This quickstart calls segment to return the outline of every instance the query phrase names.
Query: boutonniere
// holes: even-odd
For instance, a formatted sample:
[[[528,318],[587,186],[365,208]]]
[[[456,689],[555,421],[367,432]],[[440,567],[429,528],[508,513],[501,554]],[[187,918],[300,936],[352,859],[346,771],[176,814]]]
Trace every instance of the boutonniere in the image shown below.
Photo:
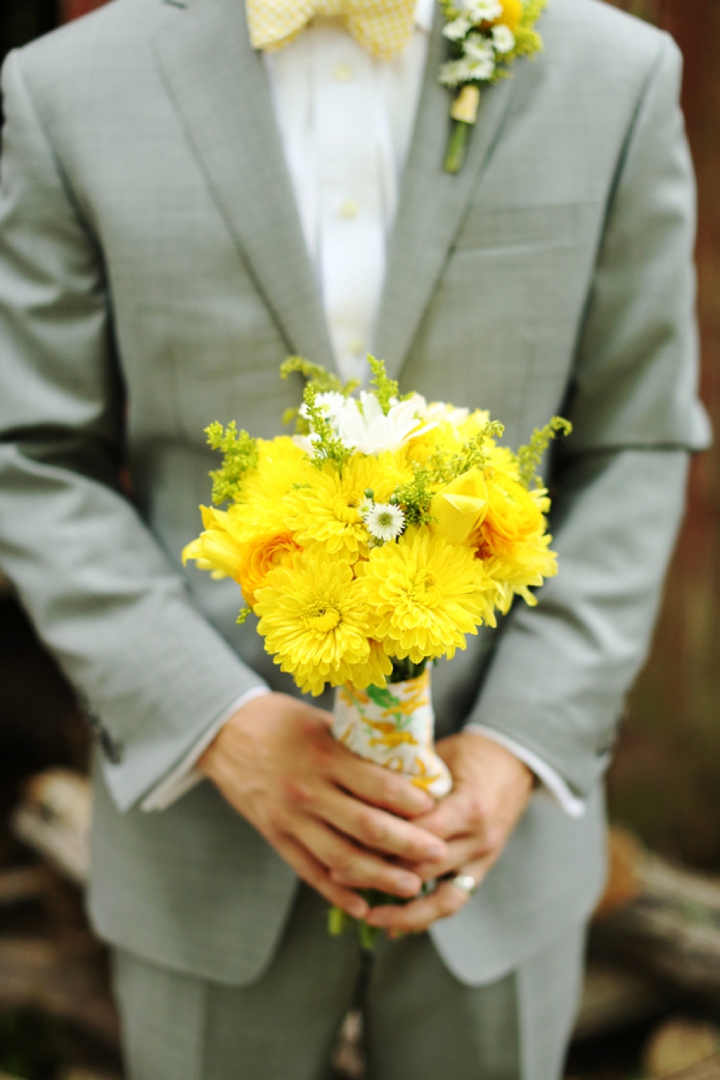
[[[452,125],[444,167],[446,172],[458,174],[464,161],[470,127],[475,124],[481,95],[480,87],[510,76],[509,67],[519,58],[532,56],[543,49],[543,41],[535,27],[548,0],[440,0],[445,21],[443,33],[452,46],[453,58],[440,66],[439,79],[441,84],[457,92],[450,109]]]

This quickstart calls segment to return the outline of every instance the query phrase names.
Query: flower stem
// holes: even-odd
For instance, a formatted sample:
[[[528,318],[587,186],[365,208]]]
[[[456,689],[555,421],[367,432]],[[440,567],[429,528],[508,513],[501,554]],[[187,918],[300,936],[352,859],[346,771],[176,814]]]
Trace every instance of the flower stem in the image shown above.
[[[377,940],[382,931],[377,927],[370,926],[364,921],[358,921],[358,937],[360,946],[363,951],[370,952],[374,950]]]
[[[448,145],[444,166],[445,172],[452,174],[459,173],[463,165],[465,158],[468,136],[469,125],[461,121],[454,121]]]
[[[331,936],[341,936],[352,920],[339,906],[333,906],[329,909],[328,916],[328,931]]]
[[[419,677],[426,670],[427,660],[423,660],[418,664],[413,663],[409,658],[402,660],[396,658],[392,658],[393,670],[388,680],[389,685],[407,681]]]

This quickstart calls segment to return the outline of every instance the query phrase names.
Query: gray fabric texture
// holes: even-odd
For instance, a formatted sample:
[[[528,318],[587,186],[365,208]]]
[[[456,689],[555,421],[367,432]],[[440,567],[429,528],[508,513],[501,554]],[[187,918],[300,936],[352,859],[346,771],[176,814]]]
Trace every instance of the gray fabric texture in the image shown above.
[[[115,980],[121,1010],[129,1080],[327,1080],[331,1048],[345,1011],[356,1001],[361,967],[360,953],[354,934],[327,940],[325,908],[318,896],[303,886],[272,965],[258,981],[246,987],[229,987],[169,971],[124,951],[115,952]],[[449,974],[427,934],[379,944],[363,1001],[368,1080],[433,1080],[446,1076],[469,1080],[559,1080],[579,997],[584,939],[582,928],[574,927],[560,939],[527,958],[518,970],[485,987],[468,987]]]
[[[90,908],[100,935],[168,968],[229,984],[252,983],[270,964],[298,883],[279,857],[205,785],[159,816],[141,814],[137,802],[175,765],[238,693],[260,683],[295,692],[264,651],[252,621],[237,627],[238,589],[180,565],[181,549],[197,532],[213,459],[203,442],[207,423],[234,419],[258,435],[273,436],[283,410],[298,401],[299,385],[279,382],[276,369],[289,351],[332,364],[320,299],[303,241],[261,61],[251,50],[239,0],[119,0],[9,57],[3,75],[6,121],[0,194],[0,559],[43,639],[83,696],[99,739]],[[487,724],[533,748],[589,801],[586,817],[575,822],[538,794],[495,870],[461,914],[432,931],[439,951],[456,976],[476,985],[495,981],[591,911],[604,874],[602,778],[625,695],[646,654],[663,576],[681,517],[688,452],[708,444],[707,422],[696,398],[697,362],[693,306],[694,188],[678,104],[680,55],[669,37],[594,0],[554,0],[542,20],[545,52],[486,93],[462,174],[443,174],[448,99],[435,77],[443,43],[437,22],[393,236],[375,346],[406,389],[493,411],[514,446],[557,411],[573,419],[576,431],[547,466],[555,500],[553,527],[562,569],[531,611],[520,606],[497,631],[483,630],[455,660],[433,671],[438,731],[448,735],[470,720]]]

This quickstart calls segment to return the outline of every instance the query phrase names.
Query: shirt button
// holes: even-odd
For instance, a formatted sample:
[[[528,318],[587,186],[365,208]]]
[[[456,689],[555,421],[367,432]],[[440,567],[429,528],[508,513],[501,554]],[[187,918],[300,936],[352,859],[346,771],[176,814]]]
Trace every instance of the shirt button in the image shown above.
[[[360,208],[356,200],[347,199],[340,205],[340,213],[342,217],[348,220],[354,219],[358,216]]]
[[[347,83],[352,77],[352,70],[346,63],[338,63],[333,70],[333,76],[335,80],[341,83]]]

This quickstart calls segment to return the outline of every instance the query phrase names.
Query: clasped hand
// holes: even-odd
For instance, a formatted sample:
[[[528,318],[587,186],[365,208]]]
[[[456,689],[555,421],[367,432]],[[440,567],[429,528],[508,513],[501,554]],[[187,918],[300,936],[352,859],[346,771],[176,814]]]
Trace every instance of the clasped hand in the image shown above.
[[[524,810],[532,788],[532,774],[520,761],[497,744],[469,732],[441,741],[436,748],[453,774],[454,791],[439,804],[407,779],[353,755],[331,736],[331,715],[285,694],[271,694],[249,701],[227,723],[198,763],[230,804],[255,827],[305,882],[352,916],[388,930],[392,934],[426,929],[435,920],[452,914],[467,902],[467,894],[445,880],[428,896],[417,897],[424,882],[455,873],[470,873],[479,882],[496,860]],[[407,905],[370,908],[358,891],[367,889],[389,893],[410,901]]]

